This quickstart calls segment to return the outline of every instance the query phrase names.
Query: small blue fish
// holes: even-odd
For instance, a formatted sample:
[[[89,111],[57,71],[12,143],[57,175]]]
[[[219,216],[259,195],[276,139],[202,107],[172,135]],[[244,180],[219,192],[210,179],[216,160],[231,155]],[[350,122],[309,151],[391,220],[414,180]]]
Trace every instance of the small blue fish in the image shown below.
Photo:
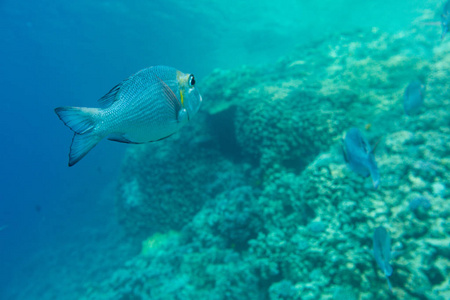
[[[98,100],[100,108],[72,107],[59,107],[54,110],[59,118],[74,132],[69,157],[69,166],[73,166],[81,159],[101,140],[106,137],[110,140],[125,143],[137,144],[161,140],[170,136],[176,132],[190,120],[197,112],[203,99],[195,87],[195,80],[193,74],[185,74],[173,68],[165,66],[156,66],[142,70],[115,86],[104,96]]]
[[[389,289],[392,293],[392,287],[388,277],[392,275],[393,269],[389,263],[391,255],[390,245],[391,243],[391,239],[388,233],[384,227],[380,226],[375,229],[373,240],[373,253],[377,264],[383,272],[386,278],[388,283]]]
[[[379,186],[380,181],[380,177],[378,167],[374,157],[374,149],[372,149],[368,142],[359,129],[353,127],[347,132],[343,141],[343,150],[344,158],[351,170],[364,177],[372,176],[373,185],[375,189]]]
[[[405,90],[404,95],[404,103],[403,101],[404,109],[406,115],[411,115],[417,113],[417,112],[423,104],[424,100],[425,86],[419,80],[415,80],[411,82],[410,83]]]
[[[441,16],[441,26],[442,28],[441,41],[443,40],[449,30],[448,25],[449,27],[450,19],[450,1],[447,1],[445,5],[444,4],[443,12]]]
[[[427,210],[432,207],[431,206],[431,204],[427,197],[421,196],[416,196],[409,204],[409,208],[412,212],[413,211],[421,207]]]

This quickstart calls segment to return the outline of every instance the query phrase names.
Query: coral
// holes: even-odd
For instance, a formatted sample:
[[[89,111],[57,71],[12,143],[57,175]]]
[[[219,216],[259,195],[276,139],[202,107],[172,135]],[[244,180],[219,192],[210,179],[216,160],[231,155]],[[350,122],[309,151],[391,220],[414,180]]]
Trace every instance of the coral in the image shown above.
[[[270,299],[273,300],[294,299],[302,299],[298,296],[296,297],[297,292],[295,287],[290,281],[286,280],[282,280],[282,281],[275,283],[270,286],[269,291]]]
[[[168,243],[177,236],[177,232],[171,231],[165,234],[157,233],[156,233],[142,242],[142,247],[140,255],[149,256],[153,254],[154,250],[159,248],[163,245]]]
[[[143,254],[132,259],[109,278],[91,289],[85,299],[391,299],[386,280],[374,261],[372,250],[372,236],[375,228],[383,224],[392,237],[392,264],[394,271],[390,278],[395,296],[400,299],[447,299],[449,294],[448,274],[450,206],[446,202],[450,194],[450,112],[441,106],[449,107],[448,86],[450,55],[445,51],[450,43],[444,43],[433,50],[427,35],[414,29],[396,34],[383,33],[375,29],[370,32],[358,32],[331,36],[308,47],[301,48],[269,67],[254,68],[244,67],[234,71],[215,70],[204,82],[204,112],[180,134],[164,142],[130,149],[124,162],[117,204],[120,220],[130,234],[144,242]],[[380,188],[374,189],[369,179],[361,177],[350,170],[342,157],[340,139],[350,126],[359,126],[374,147],[381,178]],[[428,86],[423,109],[414,117],[404,116],[402,105],[403,91],[412,76],[425,78]],[[431,205],[427,210],[410,211],[409,202],[419,195],[427,198]]]
[[[230,108],[230,107],[238,105],[248,88],[254,85],[263,72],[258,69],[245,66],[238,70],[227,70],[215,69],[202,83],[202,94],[209,100],[204,102],[202,109],[213,115],[221,112]]]
[[[265,173],[277,164],[301,170],[319,153],[327,149],[341,137],[342,131],[355,124],[366,125],[369,118],[375,123],[401,116],[402,112],[401,105],[393,100],[402,98],[402,90],[410,80],[413,73],[417,77],[424,78],[431,72],[432,67],[428,60],[433,56],[431,43],[424,39],[412,46],[410,40],[412,35],[417,35],[416,29],[403,34],[391,35],[374,30],[373,32],[333,35],[325,41],[316,43],[313,48],[303,47],[290,55],[279,60],[277,64],[256,70],[248,67],[232,71],[215,70],[205,81],[204,98],[210,102],[205,109],[212,114],[231,112],[228,121],[234,123],[235,138],[243,154],[253,158]]]
[[[122,173],[119,182],[119,189],[116,203],[119,220],[125,227],[130,234],[143,238],[154,232],[172,230],[179,230],[191,220],[196,213],[200,211],[207,199],[211,199],[215,194],[232,187],[239,179],[227,175],[240,172],[235,168],[243,168],[233,164],[221,155],[216,142],[209,135],[208,131],[202,129],[190,123],[186,130],[162,143],[154,143],[130,147],[123,162]],[[205,117],[200,115],[198,118],[200,123],[205,122]],[[192,135],[186,135],[190,131]],[[240,171],[243,175],[246,171]]]

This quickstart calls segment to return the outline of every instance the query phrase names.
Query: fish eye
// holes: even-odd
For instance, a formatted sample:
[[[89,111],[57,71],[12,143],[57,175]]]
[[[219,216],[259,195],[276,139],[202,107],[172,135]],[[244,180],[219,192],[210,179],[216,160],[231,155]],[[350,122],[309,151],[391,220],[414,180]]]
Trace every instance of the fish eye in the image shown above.
[[[195,79],[193,74],[192,73],[189,77],[188,82],[189,86],[192,87],[195,85]]]

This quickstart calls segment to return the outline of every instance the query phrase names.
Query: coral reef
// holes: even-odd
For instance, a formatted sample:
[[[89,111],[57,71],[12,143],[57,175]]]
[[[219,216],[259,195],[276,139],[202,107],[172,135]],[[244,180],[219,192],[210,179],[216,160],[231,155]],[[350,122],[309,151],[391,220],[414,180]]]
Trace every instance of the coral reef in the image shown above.
[[[179,230],[191,220],[195,214],[199,212],[207,199],[211,199],[218,193],[236,186],[244,180],[244,176],[251,177],[249,168],[244,165],[235,165],[220,153],[220,147],[215,138],[211,137],[206,125],[203,128],[188,126],[186,131],[162,143],[155,143],[130,147],[123,162],[122,174],[118,187],[117,208],[119,220],[131,235],[139,234],[141,238],[158,231]],[[206,123],[206,116],[200,114],[196,120],[202,123]],[[186,132],[191,132],[188,136]]]
[[[450,123],[449,42],[438,45],[431,41],[436,32],[429,28],[420,32],[416,29],[396,34],[383,33],[378,30],[331,36],[280,59],[276,64],[259,68],[244,67],[231,71],[216,70],[202,82],[205,106],[202,113],[176,136],[164,142],[129,148],[118,190],[117,208],[120,220],[129,234],[144,243],[143,251],[104,281],[91,284],[84,299],[384,299],[449,299],[450,207]],[[342,157],[340,139],[350,126],[360,127],[372,144],[378,144],[375,154],[381,177],[380,187],[374,190],[369,180],[351,172]],[[382,224],[392,236],[392,295],[373,257],[372,240],[374,229]],[[405,116],[402,107],[402,92],[412,77],[419,77],[428,85],[423,109],[413,117]],[[425,197],[432,203],[428,209],[411,212],[409,202],[419,196]]]

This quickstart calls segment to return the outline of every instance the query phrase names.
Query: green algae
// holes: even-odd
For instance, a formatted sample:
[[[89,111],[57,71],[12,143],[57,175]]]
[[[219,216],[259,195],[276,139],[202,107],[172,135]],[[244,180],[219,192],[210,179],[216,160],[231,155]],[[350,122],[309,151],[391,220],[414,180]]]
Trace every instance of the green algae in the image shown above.
[[[178,238],[179,235],[180,234],[174,231],[170,231],[164,234],[160,233],[156,233],[151,236],[143,241],[142,242],[142,246],[140,254],[144,256],[149,256],[154,255],[155,252],[163,246],[168,244],[172,242],[172,240]]]

